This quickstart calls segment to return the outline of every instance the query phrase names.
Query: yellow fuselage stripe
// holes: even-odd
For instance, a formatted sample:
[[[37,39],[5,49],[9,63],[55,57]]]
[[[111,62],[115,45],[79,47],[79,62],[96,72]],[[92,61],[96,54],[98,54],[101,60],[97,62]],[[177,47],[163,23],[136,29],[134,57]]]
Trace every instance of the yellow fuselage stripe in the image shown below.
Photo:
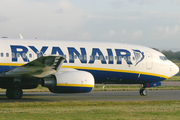
[[[131,73],[138,74],[142,74],[147,75],[160,77],[168,79],[169,77],[162,75],[152,73],[142,72],[137,71],[123,70],[115,69],[111,69],[107,68],[109,69],[105,68],[102,68],[88,67],[72,66],[62,66],[62,68],[68,68],[79,69],[94,70],[105,71],[118,72]]]
[[[144,72],[134,71],[126,70],[112,69],[103,68],[89,67],[74,66],[62,66],[62,68],[70,68],[77,69],[92,70],[106,71],[117,72],[132,73],[137,74],[141,74],[153,76],[161,77],[166,79],[170,78],[169,77],[162,75],[151,73]],[[21,66],[25,64],[19,63],[0,63],[0,66]]]
[[[61,86],[72,87],[93,87],[93,85],[81,84],[69,84],[57,83],[57,86]]]

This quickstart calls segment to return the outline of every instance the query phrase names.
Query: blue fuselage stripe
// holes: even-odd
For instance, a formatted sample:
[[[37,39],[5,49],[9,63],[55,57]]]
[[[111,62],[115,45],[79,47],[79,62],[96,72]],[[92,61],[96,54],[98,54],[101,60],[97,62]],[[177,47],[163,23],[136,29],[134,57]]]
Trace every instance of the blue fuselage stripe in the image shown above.
[[[155,76],[149,75],[145,75],[141,74],[139,78],[138,76],[140,75],[136,73],[131,73],[119,72],[111,71],[95,70],[81,69],[77,69],[80,70],[81,70],[89,72],[93,75],[95,79],[95,83],[98,84],[96,83],[116,84],[114,83],[121,84],[134,84],[151,83],[165,80],[166,78]],[[0,73],[13,69],[19,66],[0,66]]]

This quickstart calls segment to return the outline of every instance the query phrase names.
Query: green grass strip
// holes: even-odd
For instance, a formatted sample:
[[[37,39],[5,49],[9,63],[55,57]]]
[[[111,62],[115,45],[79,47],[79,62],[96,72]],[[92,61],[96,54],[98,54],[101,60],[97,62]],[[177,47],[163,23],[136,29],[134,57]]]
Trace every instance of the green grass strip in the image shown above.
[[[23,120],[21,119],[30,120],[35,120],[39,119],[48,120],[52,119],[55,120],[65,120],[63,119],[72,120],[78,120],[82,119],[91,120],[110,120],[108,119],[117,120],[125,119],[130,120],[155,120],[153,119],[162,120],[166,119],[171,120],[179,120],[180,116],[180,101],[137,101],[133,102],[133,101],[128,102],[106,101],[89,101],[69,102],[64,101],[62,102],[50,102],[18,103],[19,102],[11,103],[0,103],[0,119],[10,119]]]

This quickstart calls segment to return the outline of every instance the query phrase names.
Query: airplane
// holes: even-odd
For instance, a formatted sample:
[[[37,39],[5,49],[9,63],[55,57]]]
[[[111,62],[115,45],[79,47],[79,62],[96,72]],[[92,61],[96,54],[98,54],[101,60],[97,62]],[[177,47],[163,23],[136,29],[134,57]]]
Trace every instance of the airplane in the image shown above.
[[[95,84],[141,84],[142,88],[139,90],[140,96],[146,96],[147,92],[146,88],[160,86],[162,81],[167,79],[173,76],[179,72],[179,67],[165,57],[162,53],[151,48],[138,45],[125,44],[121,43],[109,42],[77,41],[71,40],[49,40],[17,39],[1,38],[0,41],[1,42],[0,49],[0,88],[7,89],[6,94],[7,98],[12,99],[21,99],[23,95],[22,89],[32,89],[37,88],[38,84],[48,88],[52,93],[84,93],[89,92],[93,89]]]

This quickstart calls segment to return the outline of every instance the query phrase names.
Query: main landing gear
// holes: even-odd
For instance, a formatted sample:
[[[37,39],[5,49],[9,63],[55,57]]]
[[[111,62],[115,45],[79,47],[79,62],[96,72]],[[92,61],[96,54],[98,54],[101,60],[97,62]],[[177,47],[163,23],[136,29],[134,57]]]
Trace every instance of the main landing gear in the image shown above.
[[[21,88],[8,88],[6,91],[6,96],[10,99],[21,99],[23,94],[23,92]]]
[[[139,93],[141,96],[145,96],[149,93],[148,92],[145,88],[146,88],[146,84],[143,84],[143,86],[140,90]]]

